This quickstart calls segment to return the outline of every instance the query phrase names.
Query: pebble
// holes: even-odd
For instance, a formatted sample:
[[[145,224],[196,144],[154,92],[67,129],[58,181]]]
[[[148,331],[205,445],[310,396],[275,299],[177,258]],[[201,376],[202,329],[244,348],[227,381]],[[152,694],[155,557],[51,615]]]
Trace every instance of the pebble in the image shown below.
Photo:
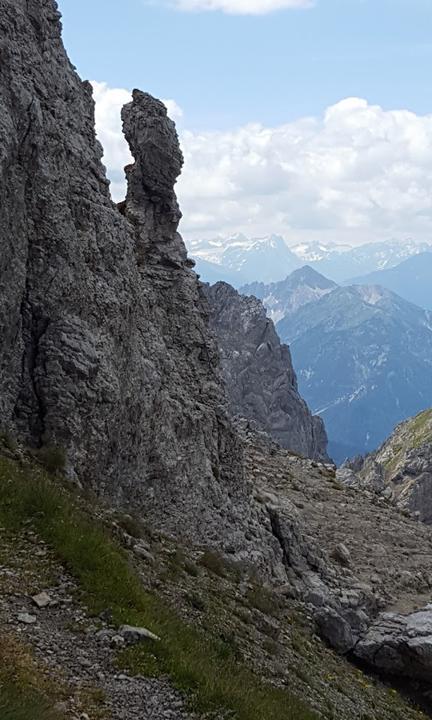
[[[28,613],[24,612],[25,613],[18,613],[17,618],[18,622],[28,625],[29,625],[33,624],[37,622],[37,617]]]

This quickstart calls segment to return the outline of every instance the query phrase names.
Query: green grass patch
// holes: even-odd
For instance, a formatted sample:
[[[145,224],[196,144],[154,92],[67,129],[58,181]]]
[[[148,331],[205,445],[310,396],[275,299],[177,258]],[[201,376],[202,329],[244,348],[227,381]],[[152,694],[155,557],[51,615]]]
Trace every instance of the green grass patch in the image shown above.
[[[27,649],[17,640],[13,636],[4,635],[0,636],[0,716],[1,720],[62,720],[59,714],[53,710],[54,700],[50,697],[52,689],[48,687]]]
[[[222,577],[227,577],[229,573],[232,569],[230,564],[220,554],[209,549],[206,549],[203,553],[199,560],[199,564],[213,574]]]
[[[48,472],[54,475],[57,474],[64,474],[66,463],[66,453],[64,449],[56,445],[48,445],[32,452],[35,457]]]
[[[204,712],[222,709],[229,711],[231,717],[242,720],[315,720],[316,715],[289,692],[267,684],[237,660],[234,651],[227,642],[188,624],[155,595],[145,591],[126,554],[115,542],[108,532],[81,509],[68,492],[52,481],[40,467],[18,464],[5,458],[0,458],[0,522],[17,530],[25,523],[31,523],[37,532],[55,551],[60,559],[74,576],[79,580],[86,604],[94,614],[109,610],[116,624],[129,623],[146,627],[161,638],[161,642],[127,648],[119,655],[122,666],[132,672],[154,676],[168,674],[177,688],[185,693],[193,709]],[[223,566],[210,562],[213,572]]]
[[[59,720],[59,716],[55,713],[50,704],[45,698],[36,691],[12,684],[8,684],[4,685],[0,684],[0,716],[1,720]]]
[[[249,606],[257,609],[264,614],[276,617],[280,614],[281,608],[279,598],[276,594],[266,587],[256,585],[250,588],[246,594],[246,601]]]

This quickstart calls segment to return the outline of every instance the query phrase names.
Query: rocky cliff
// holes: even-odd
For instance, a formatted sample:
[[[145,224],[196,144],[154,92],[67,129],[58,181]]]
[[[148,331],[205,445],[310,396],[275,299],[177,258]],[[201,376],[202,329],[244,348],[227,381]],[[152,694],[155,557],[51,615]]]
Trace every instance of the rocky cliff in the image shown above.
[[[432,524],[432,410],[427,410],[397,426],[392,434],[376,452],[364,458],[356,458],[344,464],[339,472],[340,479],[347,484],[365,490],[371,490],[389,499],[400,508],[415,515],[419,520],[428,524]]]
[[[272,443],[267,434],[252,432],[246,420],[235,432],[227,415],[217,347],[208,328],[208,305],[176,229],[180,216],[173,188],[183,162],[175,129],[162,103],[137,90],[123,112],[124,130],[135,161],[127,170],[128,193],[120,208],[112,203],[95,132],[90,85],[81,82],[68,61],[61,42],[59,13],[53,0],[0,0],[0,321],[3,334],[0,355],[0,423],[7,432],[1,439],[1,513],[10,530],[1,534],[4,600],[0,609],[0,625],[26,637],[72,680],[104,682],[108,702],[116,700],[115,719],[150,710],[154,717],[183,717],[177,695],[164,679],[178,667],[177,686],[212,688],[222,658],[229,702],[222,714],[235,712],[244,696],[230,678],[239,677],[237,633],[247,632],[253,618],[255,642],[243,642],[244,661],[275,685],[297,692],[323,717],[345,720],[376,715],[384,720],[414,717],[414,712],[395,709],[385,690],[368,695],[351,668],[317,639],[317,632],[342,655],[352,653],[373,668],[421,680],[432,675],[431,640],[432,541],[429,528],[407,517],[383,498],[342,486],[324,463],[303,459]],[[98,624],[86,621],[76,638],[77,614],[63,620],[60,609],[70,607],[69,590],[74,579],[64,576],[62,562],[84,586],[85,597],[106,626],[108,643],[119,635],[118,618],[140,617],[163,635],[159,683],[146,682],[140,665],[137,680],[114,673],[113,652],[103,658],[96,647]],[[246,339],[237,352],[263,355],[262,398],[283,387],[277,402],[292,401],[296,383],[292,371],[281,364],[290,358],[274,336],[260,305],[252,305],[252,316],[262,336],[246,323]],[[65,502],[66,492],[41,484],[40,451],[56,444],[65,450],[67,475],[111,501],[100,506],[81,501],[77,517]],[[206,626],[215,645],[210,674],[190,648],[207,649],[207,639],[190,646],[190,627],[175,636],[159,600],[142,596],[142,583],[167,595],[190,624]],[[122,540],[142,565],[131,583],[126,553],[107,546],[108,528],[120,530],[112,505],[120,503],[135,513],[121,520],[128,529]],[[39,623],[29,596],[35,590],[53,593],[53,616]],[[228,601],[218,625],[209,624],[205,603],[194,593],[197,586],[207,591],[209,608]],[[329,666],[341,668],[344,692],[327,691]],[[225,316],[242,328],[242,302],[232,305],[228,296]],[[61,564],[40,575],[41,558]],[[279,620],[270,617],[274,594],[282,613]],[[270,672],[264,671],[265,653],[277,657]],[[220,701],[220,685],[216,683],[210,710]],[[156,656],[144,669],[154,677]],[[104,523],[99,535],[93,531],[102,514]],[[19,527],[20,535],[8,550],[8,542]],[[299,678],[285,671],[297,663]],[[252,380],[259,372],[259,363],[251,368]],[[310,417],[303,432],[312,433]],[[282,717],[262,712],[259,717]]]
[[[284,447],[292,451],[314,459],[327,460],[327,439],[323,422],[317,417],[313,417],[298,391],[297,381],[288,346],[281,344],[273,323],[267,316],[263,304],[254,297],[240,294],[228,284],[221,282],[211,286],[205,286],[205,292],[211,308],[210,325],[216,334],[221,353],[222,367],[232,414],[241,416],[256,422],[258,427],[267,432]]]
[[[120,501],[144,507],[166,527],[223,543],[242,528],[247,506],[243,507],[244,490],[241,451],[226,416],[217,349],[208,331],[206,305],[177,228],[181,216],[173,188],[183,162],[176,132],[163,104],[138,90],[123,111],[124,129],[135,163],[126,169],[128,181],[127,199],[119,208],[112,203],[94,127],[94,108],[90,84],[79,79],[62,46],[60,16],[54,0],[0,0],[0,322],[2,330],[0,357],[0,423],[32,447],[57,445],[66,450],[69,476]]]

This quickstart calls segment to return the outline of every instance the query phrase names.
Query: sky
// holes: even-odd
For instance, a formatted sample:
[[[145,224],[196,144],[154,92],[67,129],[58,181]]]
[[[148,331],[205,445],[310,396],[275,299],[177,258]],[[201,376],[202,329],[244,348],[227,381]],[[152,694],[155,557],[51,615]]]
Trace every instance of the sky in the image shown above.
[[[289,243],[310,240],[356,243],[396,237],[432,240],[432,88],[429,77],[432,64],[432,2],[425,0],[136,0],[60,0],[66,47],[81,76],[94,82],[99,136],[105,148],[105,161],[116,201],[124,195],[123,165],[129,161],[127,148],[121,134],[119,111],[134,86],[163,98],[178,126],[186,166],[177,188],[184,216],[181,229],[186,239],[243,232],[252,236],[281,233]]]

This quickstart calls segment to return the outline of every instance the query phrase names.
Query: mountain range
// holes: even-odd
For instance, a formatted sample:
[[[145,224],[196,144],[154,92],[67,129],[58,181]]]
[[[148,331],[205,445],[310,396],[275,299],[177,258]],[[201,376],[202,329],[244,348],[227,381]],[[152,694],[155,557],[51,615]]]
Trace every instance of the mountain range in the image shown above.
[[[432,310],[432,252],[423,252],[407,259],[395,267],[378,271],[352,279],[349,284],[371,285],[376,284],[380,285],[394,292],[409,301],[426,309]]]
[[[329,454],[339,463],[349,456],[373,451],[399,422],[429,406],[432,393],[432,314],[379,286],[338,286],[309,267],[296,271],[282,283],[250,285],[243,288],[243,292],[251,292],[263,300],[270,316],[277,321],[276,327],[282,341],[290,345],[294,367],[297,372],[300,392],[313,412],[324,419],[329,439]]]
[[[251,283],[243,286],[240,290],[244,295],[253,295],[262,301],[267,310],[268,315],[276,323],[289,315],[293,314],[303,306],[320,298],[332,291],[338,285],[329,280],[309,266],[305,266],[295,271],[284,280],[277,283],[266,284],[261,282]]]
[[[291,273],[307,264],[328,278],[339,283],[347,282],[352,278],[395,267],[405,260],[420,253],[431,252],[432,244],[409,241],[389,241],[378,243],[370,243],[357,247],[342,246],[333,244],[327,245],[319,243],[299,243],[289,248],[282,235],[271,235],[261,238],[249,238],[242,234],[237,234],[229,237],[203,241],[193,240],[188,243],[189,251],[197,263],[197,270],[204,282],[226,281],[237,288],[248,283],[259,282],[268,283],[282,281]]]

